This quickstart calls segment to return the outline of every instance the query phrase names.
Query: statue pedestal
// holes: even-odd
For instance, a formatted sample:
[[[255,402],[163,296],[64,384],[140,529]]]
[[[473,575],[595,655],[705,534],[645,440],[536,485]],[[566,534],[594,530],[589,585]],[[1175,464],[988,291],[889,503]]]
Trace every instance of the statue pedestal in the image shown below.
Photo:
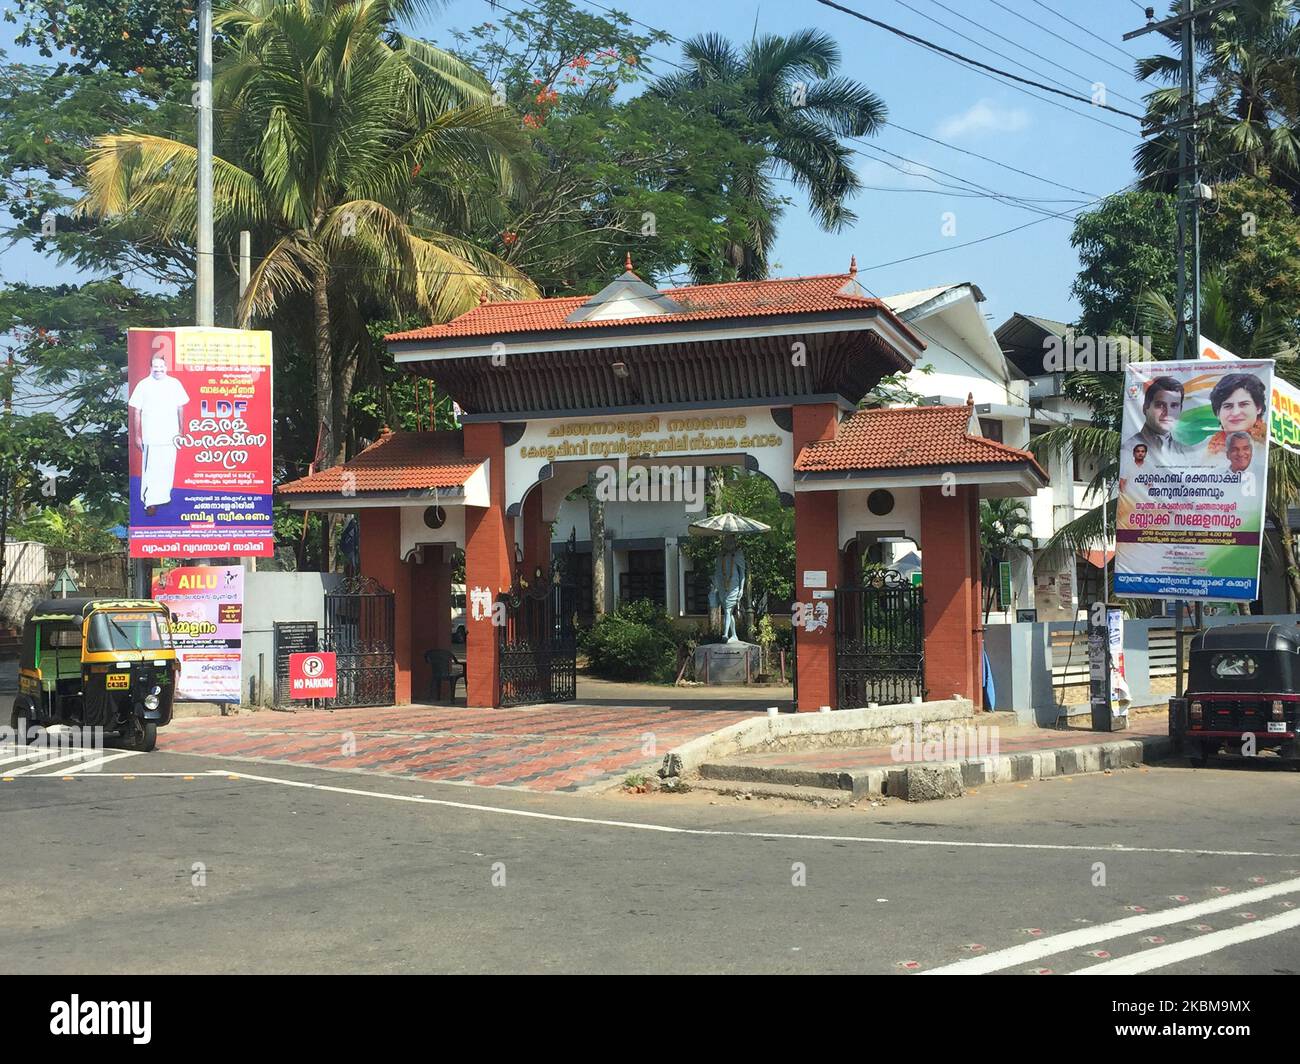
[[[759,674],[761,666],[761,650],[759,646],[740,641],[726,643],[706,644],[698,647],[695,652],[694,664],[696,680],[708,684],[746,684]]]

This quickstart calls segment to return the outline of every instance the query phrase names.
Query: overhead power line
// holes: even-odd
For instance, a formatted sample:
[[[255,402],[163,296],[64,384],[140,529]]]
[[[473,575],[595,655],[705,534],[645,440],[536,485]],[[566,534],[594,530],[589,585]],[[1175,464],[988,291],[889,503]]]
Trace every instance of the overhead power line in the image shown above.
[[[1007,6],[999,0],[988,0],[994,5],[1012,15],[1088,55],[1100,62],[1107,65],[1123,74],[1127,77],[1134,78],[1132,70],[1123,68],[1072,40],[1059,34],[1031,18]]]
[[[1020,69],[1036,74],[1064,89],[1071,89],[1069,85],[1048,74],[955,29],[950,24],[921,11],[902,0],[896,0],[900,5],[917,15],[930,21],[982,49],[1014,64]],[[966,22],[982,31],[1032,55],[1038,55],[1033,50],[993,30],[976,20],[962,14],[938,0],[930,1],[949,14]],[[1062,69],[1091,85],[1096,79],[1062,64]],[[1113,90],[1109,94],[1141,107],[1139,101]]]
[[[1090,98],[1035,81],[984,63],[958,52],[933,43],[885,22],[844,6],[832,0],[815,0],[820,4],[856,18],[953,60],[1024,85],[1029,85],[1044,91],[1139,121],[1144,121],[1144,117],[1104,103],[1094,103]]]
[[[1065,15],[1040,0],[1032,0],[1036,5],[1048,11],[1077,29],[1122,55],[1127,60],[1132,61],[1134,57],[1115,44]],[[1145,10],[1143,5],[1134,0],[1135,6]]]

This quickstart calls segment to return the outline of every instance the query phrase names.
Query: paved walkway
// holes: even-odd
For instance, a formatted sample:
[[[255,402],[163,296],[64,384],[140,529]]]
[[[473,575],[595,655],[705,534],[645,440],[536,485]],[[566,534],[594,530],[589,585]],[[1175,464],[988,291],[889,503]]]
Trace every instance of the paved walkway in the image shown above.
[[[405,777],[545,791],[571,791],[657,768],[666,752],[685,741],[765,711],[766,705],[788,705],[789,689],[687,689],[611,684],[582,680],[579,687],[580,703],[491,710],[429,704],[329,711],[263,712],[227,717],[180,718],[159,732],[158,750],[386,773]]]

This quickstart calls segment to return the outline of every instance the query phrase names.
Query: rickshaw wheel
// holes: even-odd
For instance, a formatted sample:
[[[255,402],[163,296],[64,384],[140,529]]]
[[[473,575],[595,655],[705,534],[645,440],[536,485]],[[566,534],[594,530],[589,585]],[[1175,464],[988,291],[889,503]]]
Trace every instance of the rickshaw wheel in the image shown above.
[[[130,737],[128,744],[131,749],[140,752],[149,752],[154,750],[156,746],[157,725],[152,722],[146,722],[142,724],[137,724]]]

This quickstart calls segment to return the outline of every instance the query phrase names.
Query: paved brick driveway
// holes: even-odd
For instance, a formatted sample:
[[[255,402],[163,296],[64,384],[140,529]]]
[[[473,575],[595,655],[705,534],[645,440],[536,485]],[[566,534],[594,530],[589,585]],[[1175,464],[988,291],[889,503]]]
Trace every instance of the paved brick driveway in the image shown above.
[[[665,752],[682,742],[763,711],[753,703],[714,708],[698,702],[689,708],[657,706],[555,705],[493,710],[431,705],[288,713],[266,711],[250,715],[178,719],[159,733],[158,750],[371,771],[432,780],[518,787],[541,791],[571,791],[659,765]]]

